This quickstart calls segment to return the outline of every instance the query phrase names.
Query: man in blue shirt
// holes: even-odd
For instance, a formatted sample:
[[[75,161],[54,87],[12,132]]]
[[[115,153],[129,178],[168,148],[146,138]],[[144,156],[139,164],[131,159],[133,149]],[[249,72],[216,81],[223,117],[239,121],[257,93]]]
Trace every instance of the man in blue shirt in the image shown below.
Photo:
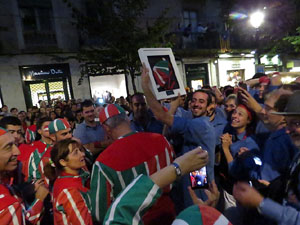
[[[253,188],[245,183],[239,183],[235,185],[234,190],[234,196],[242,205],[255,208],[256,207],[261,214],[275,221],[277,224],[282,225],[287,224],[292,225],[296,225],[300,224],[300,215],[299,206],[300,195],[299,197],[300,189],[299,175],[300,163],[300,155],[298,151],[294,158],[290,168],[288,181],[286,183],[285,193],[282,194],[286,196],[282,205],[268,198],[265,198]],[[285,108],[284,112],[272,112],[275,114],[280,115],[284,115],[287,122],[287,129],[294,145],[300,150],[300,91],[296,91],[291,95]]]
[[[84,146],[85,147],[91,151],[94,156],[96,156],[106,147],[107,147],[110,142],[105,138],[105,133],[100,123],[95,121],[95,110],[93,102],[90,100],[84,100],[81,105],[82,113],[84,120],[81,124],[78,125],[74,132],[73,136],[79,139]]]
[[[215,136],[214,129],[211,124],[207,115],[207,108],[211,102],[211,96],[208,91],[200,90],[196,91],[193,95],[191,103],[191,110],[193,115],[193,119],[186,118],[174,116],[169,113],[164,111],[162,107],[159,103],[155,98],[149,86],[150,84],[149,71],[144,64],[142,75],[142,86],[148,103],[156,118],[164,123],[170,127],[172,132],[182,135],[184,138],[184,143],[183,148],[181,153],[183,154],[198,146],[200,146],[208,152],[209,158],[209,162],[207,166],[208,179],[211,183],[214,179],[214,172],[215,150]],[[187,186],[189,186],[189,176],[184,176],[182,180],[183,188],[182,192],[184,196],[184,207],[187,207],[193,204],[191,199],[187,190]]]
[[[288,134],[286,134],[286,121],[283,115],[277,115],[273,113],[284,110],[284,106],[281,106],[278,100],[281,96],[288,95],[292,92],[284,90],[278,89],[266,94],[264,106],[263,107],[254,100],[249,94],[244,91],[249,106],[256,112],[260,119],[261,124],[270,131],[266,133],[257,132],[257,139],[260,143],[260,147],[262,150],[260,154],[262,161],[262,166],[260,170],[259,174],[253,172],[253,178],[266,180],[268,182],[276,178],[280,175],[284,174],[288,169],[296,152],[295,147],[294,147]]]
[[[279,90],[275,90],[266,96],[265,105],[263,110],[264,114],[264,122],[267,127],[272,131],[264,146],[262,154],[262,162],[263,162],[260,173],[260,178],[264,180],[270,181],[276,178],[281,175],[285,174],[289,167],[297,151],[295,147],[292,143],[290,136],[286,132],[286,121],[283,115],[277,115],[273,113],[280,111],[279,106],[281,105],[275,104],[280,97],[283,93],[287,94],[287,91],[284,92]]]
[[[135,93],[131,98],[131,106],[132,112],[129,117],[131,125],[131,129],[140,132],[147,132],[158,133],[162,134],[163,126],[163,124],[155,118],[153,114],[149,108],[148,110],[148,107],[146,103],[144,95],[141,93]]]

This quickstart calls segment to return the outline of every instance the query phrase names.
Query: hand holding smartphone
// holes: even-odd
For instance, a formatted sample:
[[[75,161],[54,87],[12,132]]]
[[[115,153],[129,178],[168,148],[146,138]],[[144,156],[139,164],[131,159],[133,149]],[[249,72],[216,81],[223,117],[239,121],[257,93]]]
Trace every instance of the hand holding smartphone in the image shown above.
[[[207,188],[208,188],[208,182],[207,171],[207,167],[205,166],[197,170],[195,170],[189,173],[190,180],[192,189]],[[203,149],[201,148],[203,147],[199,146],[200,149]]]

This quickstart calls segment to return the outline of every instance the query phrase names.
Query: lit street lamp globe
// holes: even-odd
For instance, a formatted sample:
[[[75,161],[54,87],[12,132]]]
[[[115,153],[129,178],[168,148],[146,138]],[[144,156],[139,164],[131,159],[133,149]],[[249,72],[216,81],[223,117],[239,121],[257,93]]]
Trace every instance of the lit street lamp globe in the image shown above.
[[[258,29],[260,27],[264,20],[264,13],[263,13],[259,11],[255,12],[250,15],[250,23],[254,28]]]

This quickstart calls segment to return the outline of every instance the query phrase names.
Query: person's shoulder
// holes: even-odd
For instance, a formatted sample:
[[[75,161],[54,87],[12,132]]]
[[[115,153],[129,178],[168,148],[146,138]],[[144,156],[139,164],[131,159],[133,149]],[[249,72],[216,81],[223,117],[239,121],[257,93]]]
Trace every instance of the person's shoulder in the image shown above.
[[[195,126],[199,126],[199,128],[203,128],[203,129],[207,128],[211,128],[213,127],[209,120],[209,117],[205,116],[200,116],[202,117],[197,117],[193,119],[190,121],[189,121],[191,125]]]
[[[18,146],[19,150],[24,149],[30,149],[34,147],[34,145],[32,144],[26,144],[22,143],[22,144]]]
[[[77,125],[76,129],[85,129],[86,128],[86,124],[84,120],[83,122]]]
[[[18,203],[20,203],[18,199],[13,196],[10,192],[10,191],[5,185],[1,184],[0,185],[0,194],[1,198],[0,211],[1,214],[1,211],[6,209],[10,206],[17,202]]]
[[[53,188],[53,193],[55,196],[59,196],[64,190],[71,190],[75,189],[77,190],[79,185],[78,184],[72,177],[66,177],[62,178],[57,178],[54,183]]]
[[[85,131],[87,127],[85,123],[86,122],[81,122],[83,123],[78,124],[73,132],[74,136],[81,134],[83,134]]]

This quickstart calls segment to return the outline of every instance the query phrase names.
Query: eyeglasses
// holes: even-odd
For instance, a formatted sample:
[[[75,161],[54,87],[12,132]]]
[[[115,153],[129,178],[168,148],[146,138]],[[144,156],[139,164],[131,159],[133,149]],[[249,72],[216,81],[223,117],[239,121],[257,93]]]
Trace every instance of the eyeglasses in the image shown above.
[[[144,107],[146,106],[146,103],[133,103],[134,106],[137,107],[141,106]]]

